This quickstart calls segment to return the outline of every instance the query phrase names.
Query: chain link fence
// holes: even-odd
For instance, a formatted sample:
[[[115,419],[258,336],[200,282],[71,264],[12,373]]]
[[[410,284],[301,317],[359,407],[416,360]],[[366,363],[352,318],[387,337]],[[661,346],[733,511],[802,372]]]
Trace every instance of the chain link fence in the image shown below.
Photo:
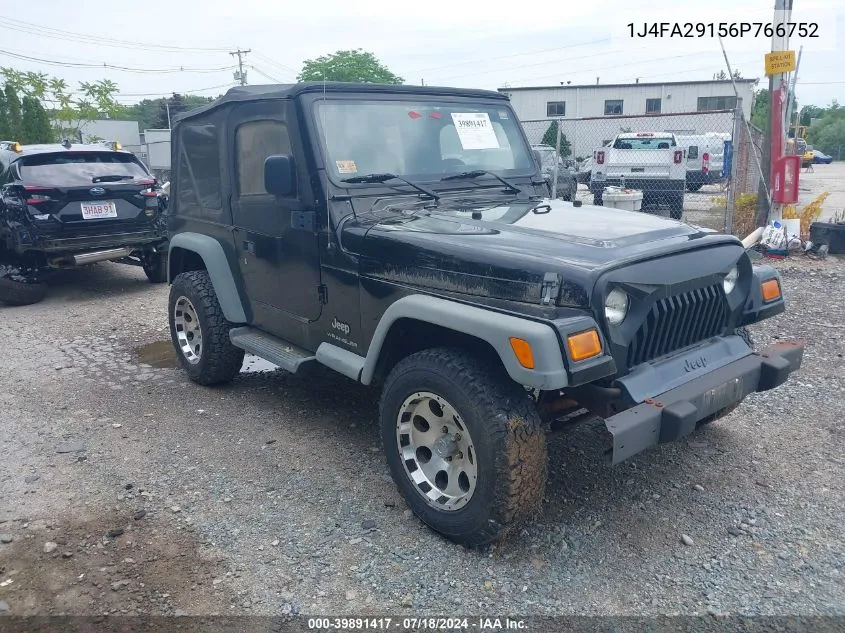
[[[626,116],[524,120],[522,124],[533,148],[540,150],[547,179],[551,183],[555,149],[559,147],[557,195],[566,199],[569,188],[565,182],[574,180],[577,188],[572,196],[586,204],[604,203],[605,186],[614,185],[643,190],[642,211],[681,218],[686,222],[721,231],[741,232],[734,224],[733,208],[742,193],[756,194],[760,177],[759,162],[762,133],[742,120],[742,100],[734,110]],[[675,146],[667,136],[670,132],[675,136]]]

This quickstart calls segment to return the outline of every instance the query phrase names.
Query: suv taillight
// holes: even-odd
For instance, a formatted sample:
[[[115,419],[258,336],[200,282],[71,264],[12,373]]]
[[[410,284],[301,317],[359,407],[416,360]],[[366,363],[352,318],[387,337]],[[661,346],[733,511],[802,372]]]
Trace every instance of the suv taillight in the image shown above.
[[[605,152],[603,151],[598,151],[596,154],[596,163],[600,165],[604,164],[605,160]]]
[[[674,163],[679,165],[682,161],[683,156],[683,152],[680,150],[676,150],[674,153]]]
[[[44,203],[52,200],[51,196],[50,196],[45,193],[53,190],[49,187],[29,186],[23,186],[25,201],[27,205],[35,205]]]
[[[709,153],[706,152],[702,154],[702,172],[704,173],[708,173],[709,171]]]

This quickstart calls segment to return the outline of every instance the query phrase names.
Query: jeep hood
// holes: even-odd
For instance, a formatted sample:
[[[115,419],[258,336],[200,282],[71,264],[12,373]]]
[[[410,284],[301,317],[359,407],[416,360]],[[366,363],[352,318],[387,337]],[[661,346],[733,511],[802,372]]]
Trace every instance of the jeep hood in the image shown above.
[[[385,201],[353,222],[359,229],[346,245],[361,256],[361,274],[394,282],[431,289],[535,303],[539,301],[542,281],[546,273],[556,273],[561,277],[562,297],[571,305],[584,305],[596,278],[605,271],[631,263],[718,244],[738,244],[738,239],[658,216],[554,200],[509,202],[503,205],[449,202],[441,199],[439,207],[423,210]]]

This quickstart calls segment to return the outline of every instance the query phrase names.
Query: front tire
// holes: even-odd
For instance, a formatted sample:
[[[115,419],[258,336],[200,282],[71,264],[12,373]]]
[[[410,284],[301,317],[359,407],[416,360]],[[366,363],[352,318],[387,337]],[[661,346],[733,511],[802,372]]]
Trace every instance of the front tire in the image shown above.
[[[206,386],[229,382],[238,374],[243,363],[244,351],[233,346],[228,335],[232,325],[225,319],[207,271],[192,271],[179,274],[171,286],[169,298],[169,317],[171,337],[179,362],[192,381]]]
[[[415,514],[430,527],[453,541],[470,546],[480,546],[501,539],[514,527],[537,511],[543,498],[547,468],[546,440],[539,418],[525,389],[511,381],[503,371],[457,349],[437,348],[419,352],[400,361],[387,377],[380,402],[381,434],[388,465],[399,490]]]

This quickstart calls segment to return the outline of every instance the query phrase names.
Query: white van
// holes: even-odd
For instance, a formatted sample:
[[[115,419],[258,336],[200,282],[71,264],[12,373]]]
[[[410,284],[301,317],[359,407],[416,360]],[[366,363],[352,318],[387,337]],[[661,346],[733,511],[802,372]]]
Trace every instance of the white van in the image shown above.
[[[687,169],[686,182],[687,190],[693,192],[698,191],[703,185],[721,182],[724,178],[722,172],[724,161],[724,142],[731,140],[731,135],[726,133],[708,133],[697,135],[680,135],[676,137],[679,145],[686,150],[686,165]]]

